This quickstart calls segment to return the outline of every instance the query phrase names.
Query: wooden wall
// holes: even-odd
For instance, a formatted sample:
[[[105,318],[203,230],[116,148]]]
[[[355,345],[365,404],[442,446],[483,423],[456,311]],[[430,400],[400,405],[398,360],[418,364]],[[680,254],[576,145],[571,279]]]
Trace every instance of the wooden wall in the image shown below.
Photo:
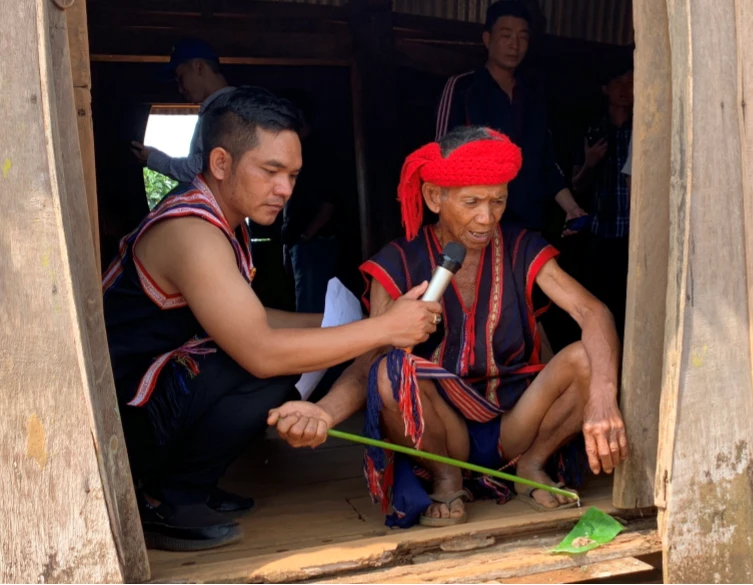
[[[635,7],[636,38],[635,71],[635,104],[633,128],[633,166],[632,173],[630,252],[621,396],[621,407],[625,420],[631,452],[630,457],[615,473],[614,504],[624,508],[643,508],[653,506],[659,426],[659,406],[664,358],[664,328],[669,247],[669,205],[671,110],[672,98],[670,53],[667,10],[664,2],[636,2]]]
[[[7,112],[0,122],[0,180],[4,206],[0,236],[0,316],[0,410],[3,414],[0,424],[0,582],[87,582],[136,581],[148,579],[149,571],[117,407],[102,316],[101,288],[93,247],[69,49],[66,16],[62,8],[72,3],[59,0],[1,0],[0,49],[4,57],[0,63]]]
[[[672,92],[671,169],[669,184],[670,233],[663,378],[656,491],[664,549],[665,582],[750,582],[753,578],[753,394],[751,349],[753,254],[753,228],[751,168],[753,149],[753,126],[746,102],[753,93],[753,65],[751,60],[753,9],[747,0],[666,0],[672,76],[667,80]]]

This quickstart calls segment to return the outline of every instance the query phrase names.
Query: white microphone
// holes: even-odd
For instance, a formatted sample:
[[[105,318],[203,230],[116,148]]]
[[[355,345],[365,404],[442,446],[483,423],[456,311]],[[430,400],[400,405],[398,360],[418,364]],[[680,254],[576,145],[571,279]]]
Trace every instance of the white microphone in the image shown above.
[[[456,242],[450,242],[444,247],[438,264],[435,269],[428,287],[421,300],[432,302],[440,300],[455,274],[459,271],[466,256],[466,250],[464,246]]]

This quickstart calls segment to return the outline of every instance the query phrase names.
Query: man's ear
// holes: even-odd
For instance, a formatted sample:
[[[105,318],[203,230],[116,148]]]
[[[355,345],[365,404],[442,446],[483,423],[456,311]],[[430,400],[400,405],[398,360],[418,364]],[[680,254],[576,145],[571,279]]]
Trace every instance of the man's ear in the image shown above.
[[[197,76],[202,77],[206,72],[206,62],[202,59],[197,59],[193,61],[193,66]]]
[[[216,147],[209,153],[209,171],[216,180],[225,180],[229,177],[232,164],[232,158],[229,152],[221,147]]]
[[[484,31],[482,35],[482,40],[487,50],[489,49],[491,39],[491,35],[489,31]]]
[[[440,187],[432,183],[424,182],[422,185],[422,193],[426,204],[430,211],[438,215],[441,206],[442,192]]]

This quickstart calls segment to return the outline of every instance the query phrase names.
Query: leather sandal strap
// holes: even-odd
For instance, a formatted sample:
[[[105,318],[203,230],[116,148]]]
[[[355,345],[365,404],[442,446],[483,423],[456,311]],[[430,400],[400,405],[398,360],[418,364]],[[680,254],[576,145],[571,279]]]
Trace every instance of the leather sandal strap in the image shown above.
[[[468,493],[464,490],[460,490],[452,494],[447,495],[429,494],[429,498],[436,503],[441,503],[447,505],[448,507],[455,501],[459,499],[468,500]]]

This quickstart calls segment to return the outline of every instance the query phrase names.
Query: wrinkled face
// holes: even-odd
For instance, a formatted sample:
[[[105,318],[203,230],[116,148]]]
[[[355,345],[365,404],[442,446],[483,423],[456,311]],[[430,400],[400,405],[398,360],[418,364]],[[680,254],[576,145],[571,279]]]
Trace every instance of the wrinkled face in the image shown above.
[[[206,98],[206,74],[208,70],[206,63],[199,59],[195,59],[181,64],[175,69],[176,82],[178,86],[178,90],[189,103],[200,103]]]
[[[621,107],[632,107],[633,103],[633,71],[630,71],[612,80],[605,86],[603,86],[602,90],[609,100],[610,105]]]
[[[506,207],[508,192],[508,185],[484,186],[475,186],[447,189],[442,189],[430,183],[425,183],[422,187],[425,201],[430,210],[439,216],[437,228],[446,241],[456,241],[462,244],[469,250],[480,250],[488,245]]]
[[[524,19],[512,16],[503,16],[498,19],[494,25],[491,32],[484,32],[483,41],[488,50],[488,59],[498,66],[507,69],[516,69],[526,56],[528,50],[530,33],[528,23]]]
[[[298,135],[292,131],[272,132],[257,128],[258,145],[253,149],[245,152],[237,163],[233,164],[232,156],[221,148],[215,148],[210,155],[210,171],[215,178],[222,183],[222,198],[227,208],[228,220],[232,225],[247,217],[256,223],[262,225],[272,225],[292,194],[294,186],[302,165],[301,146]]]

